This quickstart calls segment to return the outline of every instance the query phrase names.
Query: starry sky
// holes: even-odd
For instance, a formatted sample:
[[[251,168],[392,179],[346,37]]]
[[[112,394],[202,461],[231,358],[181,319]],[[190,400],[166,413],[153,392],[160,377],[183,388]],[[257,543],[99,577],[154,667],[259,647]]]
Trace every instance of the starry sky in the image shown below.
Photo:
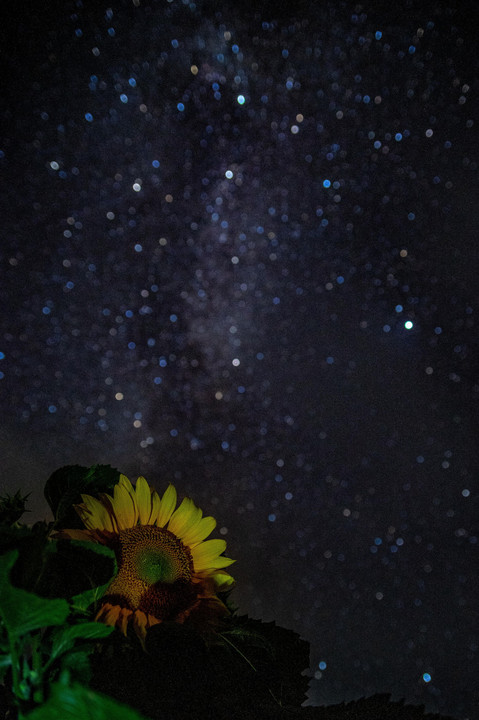
[[[461,719],[473,717],[478,700],[477,534],[478,256],[477,100],[479,65],[474,25],[479,19],[474,3],[433,2],[217,2],[182,0],[52,1],[33,9],[19,6],[0,22],[3,73],[0,103],[0,301],[1,491],[32,491],[30,520],[49,516],[41,490],[50,473],[64,464],[110,463],[134,479],[142,473],[161,493],[169,481],[219,521],[217,532],[227,540],[237,585],[232,598],[243,613],[294,629],[311,643],[311,703],[332,704],[380,691]]]

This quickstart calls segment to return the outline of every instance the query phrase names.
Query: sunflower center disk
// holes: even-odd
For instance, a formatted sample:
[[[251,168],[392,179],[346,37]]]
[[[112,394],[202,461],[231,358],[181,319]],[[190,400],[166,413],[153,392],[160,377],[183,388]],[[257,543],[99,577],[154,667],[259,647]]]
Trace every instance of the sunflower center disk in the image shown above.
[[[154,526],[139,526],[119,531],[117,547],[118,574],[106,592],[109,601],[128,607],[133,610],[138,609],[155,616],[160,620],[167,619],[184,610],[195,598],[196,592],[191,583],[193,568],[192,556],[189,549],[170,531]]]
[[[135,558],[135,564],[139,578],[149,584],[153,584],[159,582],[168,583],[172,583],[181,576],[181,565],[177,562],[177,558],[167,551],[160,550],[140,549]]]
[[[123,567],[142,581],[149,585],[159,582],[166,583],[172,583],[181,578],[187,581],[191,579],[192,563],[191,555],[188,548],[172,533],[167,530],[153,526],[138,526],[120,532],[119,536],[120,550],[120,567]]]

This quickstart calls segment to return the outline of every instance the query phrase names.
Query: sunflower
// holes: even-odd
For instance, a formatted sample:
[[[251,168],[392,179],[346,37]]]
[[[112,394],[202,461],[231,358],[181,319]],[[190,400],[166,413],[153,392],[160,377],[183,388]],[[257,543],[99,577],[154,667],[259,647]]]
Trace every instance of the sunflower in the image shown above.
[[[170,484],[161,498],[143,477],[139,477],[134,488],[126,475],[122,475],[113,489],[113,496],[101,493],[98,499],[86,494],[81,495],[83,503],[74,506],[85,526],[85,530],[66,529],[59,532],[59,537],[97,542],[108,546],[114,550],[119,570],[104,594],[96,620],[119,628],[126,636],[128,627],[132,626],[143,644],[149,627],[167,620],[182,623],[189,623],[201,631],[213,629],[220,619],[229,612],[216,593],[231,590],[234,579],[224,569],[235,561],[222,555],[227,545],[223,539],[206,539],[217,525],[214,517],[204,517],[202,512],[191,499],[185,497],[177,508],[177,495],[175,487]]]

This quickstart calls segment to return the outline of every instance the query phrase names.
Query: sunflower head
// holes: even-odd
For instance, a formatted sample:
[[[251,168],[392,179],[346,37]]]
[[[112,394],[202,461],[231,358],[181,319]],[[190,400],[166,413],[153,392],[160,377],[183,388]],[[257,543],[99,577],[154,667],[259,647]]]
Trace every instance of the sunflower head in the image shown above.
[[[116,626],[126,634],[130,624],[143,642],[148,628],[164,620],[190,624],[200,631],[211,630],[229,612],[217,594],[231,590],[235,581],[224,569],[235,561],[223,556],[227,543],[222,539],[206,539],[217,525],[213,517],[203,517],[202,511],[187,497],[177,506],[177,492],[171,483],[161,498],[143,477],[139,477],[134,488],[126,476],[121,475],[112,495],[102,494],[97,498],[82,494],[82,503],[74,506],[85,526],[85,530],[62,530],[59,537],[92,541],[112,547],[116,555],[118,571],[102,598],[102,605],[96,619],[107,624]]]

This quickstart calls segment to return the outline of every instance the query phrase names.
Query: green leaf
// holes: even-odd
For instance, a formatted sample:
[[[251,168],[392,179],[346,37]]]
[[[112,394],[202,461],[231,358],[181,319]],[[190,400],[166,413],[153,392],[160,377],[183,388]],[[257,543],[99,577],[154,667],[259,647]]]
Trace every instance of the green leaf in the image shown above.
[[[50,658],[50,662],[54,661],[62,654],[68,651],[74,646],[75,640],[81,639],[86,640],[94,640],[106,637],[112,633],[115,628],[96,622],[87,622],[58,629],[54,634]]]
[[[28,527],[23,525],[19,527],[14,525],[12,526],[0,524],[0,552],[3,553],[10,549],[17,547],[20,542],[31,535],[31,529]]]
[[[61,625],[66,619],[69,613],[69,605],[65,599],[48,599],[42,598],[37,595],[12,586],[9,579],[10,572],[18,556],[18,550],[13,550],[4,555],[0,556],[0,614],[4,621],[7,630],[10,636],[19,637],[34,630],[54,625]]]
[[[272,655],[274,654],[272,644],[260,633],[254,631],[246,627],[234,627],[219,634],[219,637],[234,644],[236,646],[237,643],[246,644],[251,647],[259,647],[265,649]]]
[[[94,650],[91,643],[83,643],[81,647],[75,648],[61,656],[61,667],[62,671],[66,671],[71,679],[85,685],[89,685],[91,680],[92,675],[90,662],[91,656]]]
[[[24,720],[78,720],[82,719],[97,720],[144,720],[143,716],[134,710],[92,690],[78,684],[66,685],[60,682],[52,685],[50,698],[42,705],[26,716]]]
[[[119,479],[120,472],[108,465],[95,465],[89,468],[75,465],[60,468],[51,475],[45,486],[44,495],[54,515],[57,526],[70,527],[81,527],[81,523],[72,506],[76,503],[81,503],[81,493],[94,495],[101,492],[110,492]]]
[[[0,681],[2,681],[5,675],[12,664],[12,659],[11,654],[0,654]]]
[[[47,547],[51,548],[41,576],[41,582],[33,589],[42,596],[71,598],[88,590],[102,586],[111,581],[117,570],[114,551],[95,542],[66,540],[61,539],[54,542],[50,542]]]
[[[10,666],[12,661],[11,656],[10,654],[6,654],[4,655],[0,655],[0,669],[3,668],[8,667]]]
[[[55,554],[56,550],[55,543],[50,542],[48,538],[48,526],[39,523],[32,528],[28,528],[28,535],[18,538],[16,544],[7,549],[17,549],[20,553],[11,574],[11,581],[13,585],[26,591],[35,593],[44,597],[55,597],[51,593],[51,585],[44,575],[51,560],[51,556]],[[60,591],[56,596],[63,596]]]
[[[230,618],[226,628],[221,632],[220,637],[232,646],[228,659],[225,663],[220,643],[212,647],[212,655],[220,680],[225,686],[234,681],[237,687],[243,687],[245,692],[249,692],[250,696],[257,695],[258,700],[263,697],[265,688],[278,704],[298,706],[304,701],[309,681],[303,673],[309,666],[309,645],[294,632],[278,626],[273,622],[267,623],[244,616]]]
[[[87,540],[72,540],[68,542],[74,547],[78,547],[105,557],[115,560],[115,554],[113,550],[107,546],[97,543],[91,542]]]
[[[72,597],[71,602],[71,607],[74,612],[85,612],[90,606],[98,601],[103,595],[110,584],[110,581],[102,585],[85,591]]]

